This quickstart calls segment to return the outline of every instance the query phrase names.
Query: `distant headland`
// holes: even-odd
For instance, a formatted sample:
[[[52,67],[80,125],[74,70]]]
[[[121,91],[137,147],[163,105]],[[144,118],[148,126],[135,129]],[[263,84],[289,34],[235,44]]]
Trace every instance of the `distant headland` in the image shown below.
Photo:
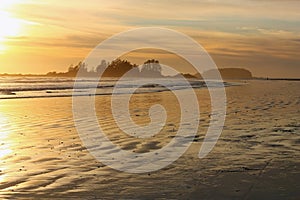
[[[0,76],[34,76],[57,77],[75,77],[79,70],[82,75],[88,77],[96,77],[101,72],[103,77],[122,77],[126,72],[129,77],[148,77],[155,78],[172,77],[177,78],[175,77],[183,76],[189,79],[203,79],[202,77],[214,79],[214,75],[216,72],[216,70],[210,70],[203,73],[202,76],[198,73],[197,74],[181,73],[174,76],[166,76],[162,75],[162,68],[158,60],[153,59],[145,61],[141,67],[126,60],[116,59],[110,63],[104,60],[101,61],[100,64],[91,70],[89,70],[84,62],[80,62],[76,65],[71,65],[66,72],[57,72],[53,71],[45,74],[0,74]],[[241,68],[222,68],[218,69],[223,79],[256,79],[249,70]],[[262,79],[267,79],[265,78],[259,78]]]
[[[222,69],[209,70],[205,72],[204,72],[203,76],[204,76],[207,78],[214,79],[216,73],[218,70],[223,79],[246,79],[253,79],[252,73],[248,70],[241,68],[220,68]]]

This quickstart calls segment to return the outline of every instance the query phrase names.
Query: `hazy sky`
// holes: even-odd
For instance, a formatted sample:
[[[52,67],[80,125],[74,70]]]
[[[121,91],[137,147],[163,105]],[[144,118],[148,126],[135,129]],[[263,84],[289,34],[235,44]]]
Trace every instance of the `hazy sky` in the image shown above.
[[[70,64],[75,64],[84,59],[91,50],[102,41],[112,35],[131,28],[151,26],[167,27],[185,33],[203,45],[212,56],[218,67],[241,67],[249,69],[257,76],[280,77],[300,77],[300,1],[296,0],[197,0],[186,1],[176,0],[143,1],[137,0],[75,0],[71,1],[51,0],[0,0],[0,73],[44,73],[50,71],[65,71]]]

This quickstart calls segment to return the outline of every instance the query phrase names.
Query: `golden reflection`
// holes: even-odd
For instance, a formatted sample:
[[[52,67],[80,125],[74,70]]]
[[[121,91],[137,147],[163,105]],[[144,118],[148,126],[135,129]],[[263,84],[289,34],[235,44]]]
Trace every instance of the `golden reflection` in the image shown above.
[[[11,132],[10,131],[9,127],[7,127],[8,123],[8,118],[2,114],[0,112],[0,160],[1,164],[3,162],[3,158],[11,153],[12,153],[12,151],[10,147],[10,143],[8,139]],[[3,165],[0,165],[0,183],[4,181],[5,180],[7,175],[4,173],[3,172],[6,168],[5,169]]]
[[[0,162],[1,160],[1,159],[12,152],[12,150],[10,148],[9,141],[8,143],[8,138],[10,134],[10,131],[7,126],[8,124],[8,119],[4,115],[0,113]]]

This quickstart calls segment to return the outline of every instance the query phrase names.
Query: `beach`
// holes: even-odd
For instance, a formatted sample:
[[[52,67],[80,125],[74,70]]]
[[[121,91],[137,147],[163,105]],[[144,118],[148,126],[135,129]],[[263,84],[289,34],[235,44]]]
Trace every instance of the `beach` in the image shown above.
[[[98,161],[92,156],[82,143],[74,125],[72,109],[72,100],[71,96],[32,98],[0,99],[0,199],[28,198],[53,199],[177,199],[298,199],[300,195],[300,102],[299,81],[272,80],[248,80],[226,87],[227,103],[227,111],[224,129],[215,147],[206,157],[199,159],[198,154],[210,120],[210,98],[207,88],[195,88],[201,113],[199,122],[199,129],[193,143],[185,153],[176,161],[163,169],[153,172],[141,174],[133,174],[122,172],[112,169]],[[100,95],[95,97],[95,107],[99,122],[108,137],[123,149],[131,152],[142,153],[153,151],[166,145],[175,136],[180,118],[179,105],[171,91],[153,91],[155,92],[134,94],[132,98],[130,107],[132,118],[137,124],[142,125],[149,123],[148,109],[154,104],[163,104],[168,114],[167,122],[160,133],[148,139],[140,139],[128,136],[120,131],[111,114],[110,95]]]

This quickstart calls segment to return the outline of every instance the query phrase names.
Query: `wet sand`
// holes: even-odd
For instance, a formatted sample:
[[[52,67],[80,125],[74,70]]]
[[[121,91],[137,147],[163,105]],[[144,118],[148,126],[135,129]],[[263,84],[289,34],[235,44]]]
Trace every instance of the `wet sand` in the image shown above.
[[[68,97],[56,98],[22,99],[0,100],[0,198],[7,198],[78,199],[220,199],[298,199],[300,195],[300,94],[299,90],[300,82],[294,81],[246,81],[241,86],[226,87],[228,103],[227,115],[224,130],[217,144],[211,153],[203,159],[198,159],[198,153],[208,125],[210,113],[209,95],[206,89],[197,89],[201,113],[199,124],[199,130],[194,142],[185,154],[171,165],[159,171],[143,174],[131,174],[117,171],[109,168],[93,158],[82,144],[74,126],[72,115],[72,99]],[[99,118],[99,122],[111,140],[126,150],[141,153],[153,151],[166,145],[174,136],[178,127],[180,112],[174,95],[170,92],[161,92],[149,94],[137,94],[132,98],[131,107],[132,117],[136,123],[141,125],[149,123],[148,110],[151,105],[158,103],[164,105],[168,113],[167,123],[160,133],[149,139],[140,139],[129,137],[120,131],[111,116],[110,101],[109,96],[96,96],[96,108]]]

